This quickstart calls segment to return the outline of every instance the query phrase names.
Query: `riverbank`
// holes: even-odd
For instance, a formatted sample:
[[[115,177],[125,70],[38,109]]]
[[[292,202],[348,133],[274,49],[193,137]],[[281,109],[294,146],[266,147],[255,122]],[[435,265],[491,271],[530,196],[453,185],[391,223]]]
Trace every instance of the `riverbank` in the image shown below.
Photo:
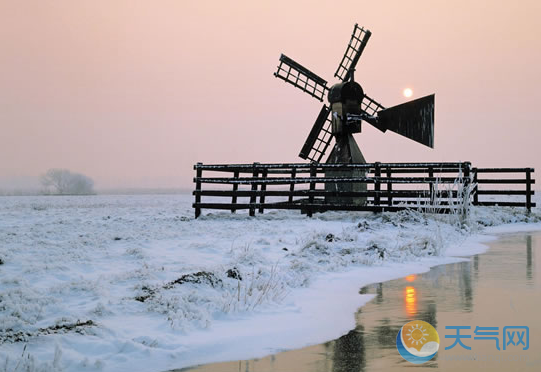
[[[482,369],[497,371],[519,370],[538,371],[541,364],[538,341],[541,335],[541,327],[537,310],[541,304],[539,293],[541,289],[541,231],[533,232],[509,233],[499,235],[497,240],[487,243],[490,248],[486,253],[477,255],[461,262],[433,267],[429,272],[380,283],[375,283],[361,288],[361,295],[372,296],[372,300],[354,312],[355,326],[336,339],[299,349],[274,354],[262,358],[204,365],[184,370],[188,372],[210,372],[257,371],[280,372],[294,370],[300,372],[355,371],[377,372],[402,369],[421,370],[428,367],[444,371],[475,371]],[[417,366],[406,361],[399,355],[396,346],[396,336],[402,325],[413,320],[423,320],[434,326],[440,335],[440,348],[435,357],[425,364]],[[503,343],[503,330],[507,327],[528,326],[528,334],[523,336],[523,345],[518,345],[518,338],[514,335],[514,342],[510,342],[507,333],[505,349]],[[456,331],[447,330],[445,326],[465,326],[471,328],[461,333],[472,337],[461,340],[469,349],[459,346],[452,347],[454,339],[444,338]],[[477,327],[498,327],[498,339],[473,339],[475,329]],[[332,323],[334,317],[326,321]]]

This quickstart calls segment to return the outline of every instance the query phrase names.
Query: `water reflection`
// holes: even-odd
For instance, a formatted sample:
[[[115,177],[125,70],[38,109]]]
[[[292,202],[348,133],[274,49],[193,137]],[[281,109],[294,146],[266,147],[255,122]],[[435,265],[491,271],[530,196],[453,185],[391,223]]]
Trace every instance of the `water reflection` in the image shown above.
[[[363,333],[362,326],[337,339],[334,343],[332,371],[337,372],[364,371],[366,361],[365,356],[365,351]]]
[[[468,263],[464,263],[461,267],[461,272],[459,284],[459,287],[461,291],[461,298],[463,306],[462,306],[465,311],[473,311],[473,306],[472,302],[473,298],[472,279],[471,272],[471,265]],[[474,256],[474,263],[475,259],[479,260],[479,256]]]
[[[526,236],[526,276],[530,284],[533,278],[532,265],[532,254],[533,256],[532,247],[532,237],[533,236],[530,235]]]
[[[405,308],[407,313],[407,314],[412,316],[416,314],[417,313],[416,296],[415,287],[411,286],[407,286],[404,291]]]
[[[429,272],[383,283],[377,283],[361,288],[360,293],[376,294],[373,300],[357,311],[355,315],[357,326],[345,335],[335,340],[301,349],[280,353],[261,359],[211,364],[185,370],[193,372],[224,372],[231,371],[260,372],[264,371],[275,372],[296,371],[301,372],[386,371],[398,368],[436,368],[451,371],[457,370],[472,371],[489,367],[494,370],[529,369],[530,365],[514,365],[502,362],[483,365],[473,362],[448,361],[444,358],[454,352],[465,352],[458,349],[442,352],[452,341],[443,337],[446,325],[494,326],[530,325],[530,340],[541,338],[541,330],[536,309],[541,306],[541,283],[535,281],[535,266],[540,264],[541,234],[508,235],[492,244],[488,253],[472,257],[469,261],[434,267]],[[433,325],[440,334],[440,352],[430,361],[420,366],[410,364],[400,357],[396,350],[395,338],[402,325],[413,319],[423,320]],[[476,343],[474,348],[479,353],[493,354],[498,351],[490,349],[492,343]],[[535,356],[540,349],[533,344],[529,351]]]

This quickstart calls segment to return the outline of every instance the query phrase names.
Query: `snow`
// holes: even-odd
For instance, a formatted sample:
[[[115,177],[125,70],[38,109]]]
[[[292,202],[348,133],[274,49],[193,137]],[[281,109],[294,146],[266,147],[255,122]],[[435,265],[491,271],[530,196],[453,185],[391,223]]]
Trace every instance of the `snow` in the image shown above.
[[[411,211],[377,214],[353,212],[329,212],[309,218],[294,211],[274,211],[252,218],[242,213],[207,212],[200,219],[194,220],[190,195],[100,195],[84,197],[0,197],[0,288],[0,370],[59,371],[160,371],[216,361],[258,357],[284,349],[296,348],[337,338],[353,328],[355,310],[373,297],[357,293],[362,286],[427,271],[433,266],[464,260],[466,256],[483,252],[494,233],[541,230],[541,211],[537,207],[529,216],[522,209],[500,208],[473,208],[468,221],[461,221],[458,216],[429,215]]]

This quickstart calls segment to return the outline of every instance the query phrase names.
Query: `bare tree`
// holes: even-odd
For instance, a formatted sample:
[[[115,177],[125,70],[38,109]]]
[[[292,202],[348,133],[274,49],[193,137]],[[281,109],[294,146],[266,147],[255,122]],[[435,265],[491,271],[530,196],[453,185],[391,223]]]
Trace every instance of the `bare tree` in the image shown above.
[[[92,179],[82,174],[72,172],[66,169],[49,169],[45,174],[41,176],[41,183],[45,189],[44,192],[49,194],[70,195],[86,195],[94,193],[93,187],[94,183]]]

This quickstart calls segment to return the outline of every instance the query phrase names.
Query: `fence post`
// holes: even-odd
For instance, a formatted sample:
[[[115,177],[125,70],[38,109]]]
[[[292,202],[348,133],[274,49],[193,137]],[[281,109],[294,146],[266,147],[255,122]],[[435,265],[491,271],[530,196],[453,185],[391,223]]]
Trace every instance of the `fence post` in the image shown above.
[[[201,201],[201,183],[200,179],[202,176],[202,163],[198,162],[194,168],[196,169],[196,177],[194,180],[196,184],[195,203],[195,217],[196,219],[200,216],[201,212],[201,207],[200,209],[199,205]]]
[[[478,182],[477,184],[478,179],[477,168],[472,168],[473,176],[473,184],[474,182],[473,189],[473,205],[478,205],[479,202],[478,197]]]
[[[317,177],[316,166],[315,168],[315,163],[312,162],[310,165],[310,191],[314,191],[315,190],[316,182],[313,180]],[[307,210],[307,215],[308,217],[312,217],[313,211],[311,205]],[[313,194],[309,194],[309,204],[313,204],[314,200],[314,198]]]
[[[293,203],[293,193],[295,185],[295,184],[296,183],[292,182],[289,189],[290,193],[288,201],[289,203]],[[296,176],[296,169],[294,166],[291,171],[291,175],[292,181]]]
[[[531,173],[532,169],[531,168],[527,168],[526,171],[526,207],[529,213],[530,212],[531,212],[531,186]]]
[[[260,199],[260,203],[259,212],[260,214],[264,213],[265,194],[266,188],[266,183],[263,183],[260,188],[261,192]],[[265,167],[262,171],[262,179],[266,180],[267,178],[268,173],[268,169],[266,168]]]
[[[465,162],[464,165],[465,167],[464,172],[464,176],[463,189],[461,197],[462,207],[462,214],[466,217],[467,217],[469,210],[470,197],[470,193],[468,191],[471,181],[470,177],[471,173],[471,163],[469,162]]]
[[[233,207],[231,210],[232,214],[236,212],[236,208],[234,208],[234,206],[237,202],[237,196],[236,192],[238,191],[238,183],[234,183],[233,186],[233,192],[232,201]],[[239,178],[239,171],[237,170],[238,171],[234,171],[234,178],[237,179]]]
[[[436,198],[435,197],[435,192],[434,181],[430,180],[432,181],[429,181],[430,202],[430,206],[434,206]],[[428,174],[429,178],[433,178],[434,176],[434,170],[432,166],[430,166],[428,170]]]
[[[388,166],[387,169],[386,174],[389,179],[387,186],[388,196],[387,194],[388,204],[390,206],[392,206],[392,198],[391,194],[392,190],[392,182],[390,179],[392,175],[392,171],[391,167]]]
[[[258,165],[260,164],[258,162],[254,162],[253,165],[253,172],[252,174],[254,179],[252,183],[251,189],[252,193],[250,197],[250,201],[249,214],[251,216],[255,216],[255,208],[254,204],[256,203],[257,182],[257,178],[259,173]]]
[[[374,206],[380,207],[380,196],[379,192],[381,191],[380,179],[381,175],[381,171],[380,162],[375,162],[374,164],[375,168],[374,173],[375,173],[375,177],[374,190],[376,193],[374,199]]]

